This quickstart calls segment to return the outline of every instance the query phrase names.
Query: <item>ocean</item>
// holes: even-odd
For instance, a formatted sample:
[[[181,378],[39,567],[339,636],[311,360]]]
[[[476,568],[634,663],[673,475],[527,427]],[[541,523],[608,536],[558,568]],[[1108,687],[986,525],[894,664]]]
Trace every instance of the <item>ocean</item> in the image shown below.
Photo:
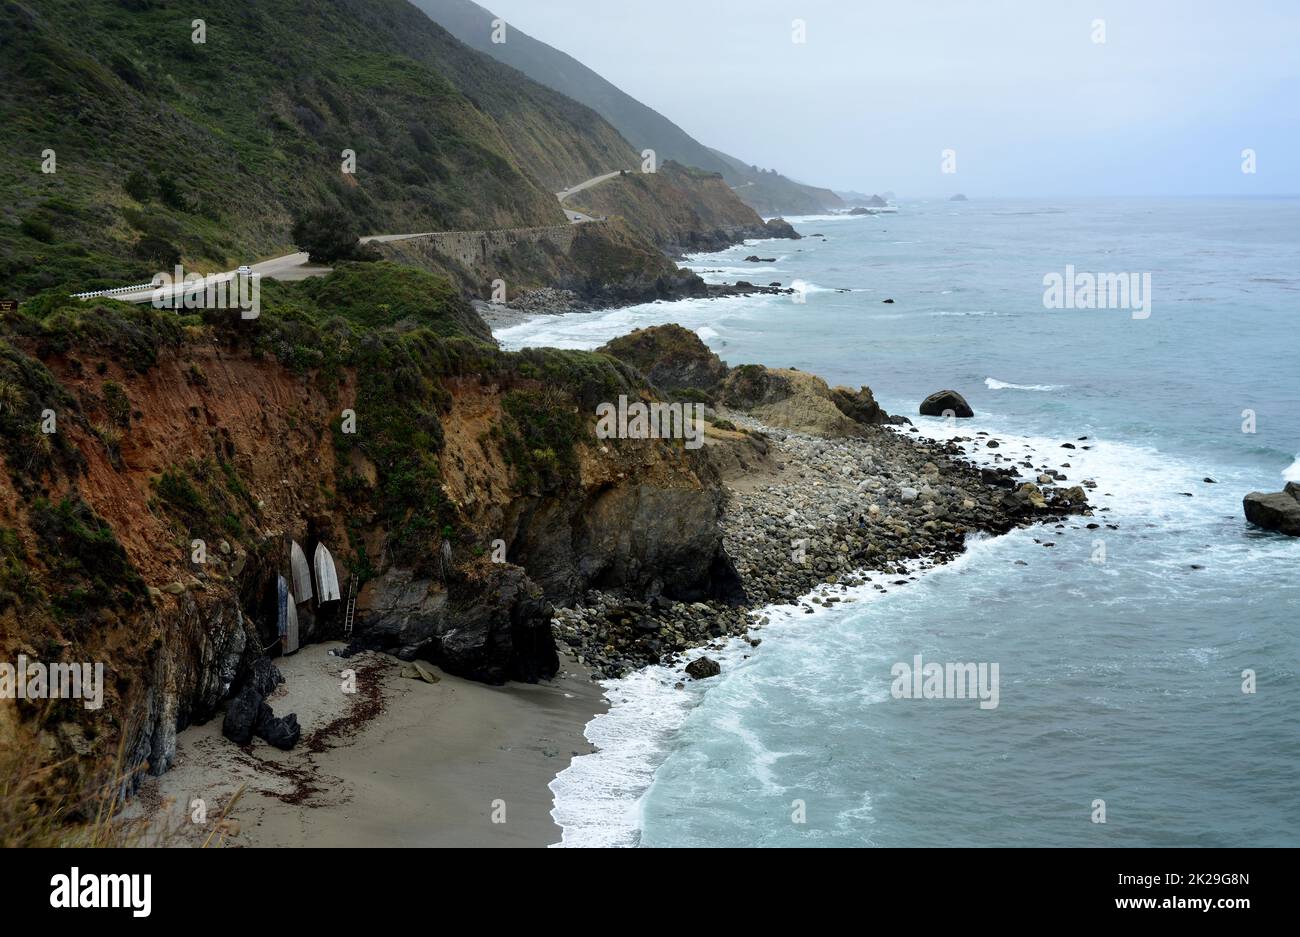
[[[1300,846],[1300,724],[1292,707],[1300,645],[1300,540],[1252,529],[1242,519],[1241,496],[1300,479],[1300,334],[1292,318],[1300,306],[1300,199],[1126,199],[1110,201],[902,201],[898,215],[791,218],[804,240],[755,242],[689,260],[705,279],[798,285],[802,295],[666,303],[538,319],[497,333],[503,344],[593,348],[636,327],[674,321],[693,329],[731,365],[753,362],[812,371],[834,384],[869,385],[884,408],[910,417],[930,437],[992,433],[1008,446],[1029,445],[1075,480],[1093,477],[1101,529],[1038,527],[972,542],[963,558],[906,586],[815,613],[773,608],[760,648],[737,644],[722,654],[722,676],[674,689],[681,673],[660,666],[605,685],[612,706],[585,730],[600,751],[579,758],[551,784],[564,845],[693,846]],[[921,655],[926,662],[996,662],[1000,676],[998,706],[982,709],[974,699],[895,699],[891,668]],[[1146,309],[1045,308],[1044,277],[1074,271],[1151,275]],[[916,415],[920,399],[943,387],[963,392],[977,415],[956,425]]]

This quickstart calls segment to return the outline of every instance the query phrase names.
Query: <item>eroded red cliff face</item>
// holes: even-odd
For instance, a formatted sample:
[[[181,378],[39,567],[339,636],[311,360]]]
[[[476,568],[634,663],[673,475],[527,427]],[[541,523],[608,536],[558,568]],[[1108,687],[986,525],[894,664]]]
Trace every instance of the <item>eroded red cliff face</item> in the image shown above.
[[[42,360],[76,410],[59,416],[58,431],[80,456],[80,470],[32,481],[39,492],[0,482],[0,525],[13,532],[24,567],[45,596],[0,612],[4,657],[104,662],[108,674],[105,706],[94,712],[66,703],[49,712],[33,704],[0,707],[0,729],[9,739],[38,738],[47,760],[75,754],[86,765],[125,738],[126,764],[161,773],[174,758],[177,729],[212,717],[262,655],[279,653],[272,590],[277,573],[287,573],[286,536],[310,550],[320,541],[334,554],[343,588],[352,575],[361,583],[354,637],[360,643],[434,661],[450,671],[487,681],[548,677],[557,669],[549,604],[596,586],[689,596],[725,596],[735,578],[720,544],[718,480],[708,464],[673,442],[598,441],[591,433],[591,403],[536,378],[447,377],[442,383],[441,442],[434,458],[455,523],[430,531],[411,561],[393,562],[389,551],[390,519],[378,505],[391,468],[336,440],[349,410],[361,435],[368,425],[355,371],[298,372],[196,329],[177,348],[161,350],[155,364],[140,374],[88,349]],[[62,505],[112,532],[131,571],[140,577],[129,604],[71,610],[61,591],[62,560],[51,553],[35,503],[50,514]],[[547,405],[572,412],[577,434],[570,464],[542,477],[524,472],[506,408],[515,395],[560,395]],[[341,636],[340,606],[302,609],[304,641]]]

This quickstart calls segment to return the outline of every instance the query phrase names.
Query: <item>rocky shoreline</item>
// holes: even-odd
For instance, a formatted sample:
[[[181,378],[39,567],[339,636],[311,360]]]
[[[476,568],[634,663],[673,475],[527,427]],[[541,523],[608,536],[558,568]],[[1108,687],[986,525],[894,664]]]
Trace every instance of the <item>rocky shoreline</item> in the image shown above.
[[[507,303],[495,303],[474,299],[472,306],[488,326],[495,331],[523,324],[538,317],[594,312],[640,305],[646,302],[645,298],[628,299],[620,302],[596,302],[585,299],[575,291],[559,288],[546,287],[521,292]],[[796,291],[777,283],[760,285],[741,280],[733,284],[702,284],[703,290],[698,293],[686,293],[666,297],[661,301],[672,302],[684,299],[712,299],[756,295],[789,295]]]
[[[731,637],[749,637],[767,622],[761,610],[768,605],[797,603],[818,586],[828,585],[841,592],[869,583],[881,593],[915,578],[917,570],[947,562],[964,552],[966,536],[973,533],[1002,534],[1016,527],[1056,522],[1071,514],[1092,516],[1083,486],[1063,487],[1064,474],[1046,465],[982,468],[969,461],[959,443],[972,436],[941,443],[885,426],[868,427],[864,438],[831,438],[773,428],[739,412],[719,408],[714,423],[735,426],[756,459],[728,479],[722,524],[725,547],[745,588],[743,602],[675,602],[658,596],[643,602],[589,590],[580,604],[555,610],[554,631],[562,652],[600,677],[617,678],[645,665],[678,663],[688,651]],[[810,614],[813,604],[834,604],[840,599],[833,594],[807,597],[802,604]],[[1048,481],[1041,483],[1020,481],[1019,468]]]

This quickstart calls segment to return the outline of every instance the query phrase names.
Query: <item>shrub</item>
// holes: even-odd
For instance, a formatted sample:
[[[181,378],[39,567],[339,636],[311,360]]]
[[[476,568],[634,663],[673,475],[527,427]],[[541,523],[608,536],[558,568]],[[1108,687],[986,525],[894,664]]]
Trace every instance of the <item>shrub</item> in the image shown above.
[[[343,260],[368,260],[377,257],[376,253],[360,244],[360,230],[354,218],[337,208],[320,208],[298,217],[293,225],[291,236],[298,249],[307,252],[311,261],[318,263],[331,263]]]
[[[20,225],[20,230],[27,236],[44,243],[52,243],[55,239],[55,231],[49,223],[40,218],[30,217],[23,219]]]

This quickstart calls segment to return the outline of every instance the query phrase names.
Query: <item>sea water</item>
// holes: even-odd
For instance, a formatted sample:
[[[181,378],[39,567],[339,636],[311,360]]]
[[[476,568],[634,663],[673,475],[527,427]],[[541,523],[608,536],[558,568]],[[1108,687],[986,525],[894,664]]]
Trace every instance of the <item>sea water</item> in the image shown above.
[[[839,384],[869,385],[885,408],[911,417],[926,436],[995,434],[1008,454],[1033,451],[1034,464],[1069,462],[1069,483],[1092,477],[1097,531],[1076,520],[973,541],[963,558],[882,594],[868,587],[833,609],[772,608],[760,648],[734,641],[721,655],[722,675],[677,689],[681,671],[657,666],[606,685],[612,708],[587,726],[598,753],[577,758],[551,785],[565,845],[1185,846],[1300,845],[1300,718],[1296,711],[1300,615],[1300,540],[1253,529],[1242,518],[1241,497],[1300,477],[1300,200],[1180,199],[1176,200],[903,202],[897,215],[793,219],[804,240],[754,242],[689,262],[707,280],[796,284],[799,295],[665,303],[535,320],[498,333],[504,344],[591,348],[637,327],[673,321],[693,329],[728,362],[800,368]],[[977,700],[896,698],[890,668],[920,656],[932,662],[994,662],[1000,666],[998,706],[982,710]],[[1046,308],[1044,280],[1067,270],[1151,275],[1148,316],[1126,309]],[[916,416],[919,400],[942,387],[963,392],[977,415],[956,425]],[[745,263],[756,252],[774,263]]]

